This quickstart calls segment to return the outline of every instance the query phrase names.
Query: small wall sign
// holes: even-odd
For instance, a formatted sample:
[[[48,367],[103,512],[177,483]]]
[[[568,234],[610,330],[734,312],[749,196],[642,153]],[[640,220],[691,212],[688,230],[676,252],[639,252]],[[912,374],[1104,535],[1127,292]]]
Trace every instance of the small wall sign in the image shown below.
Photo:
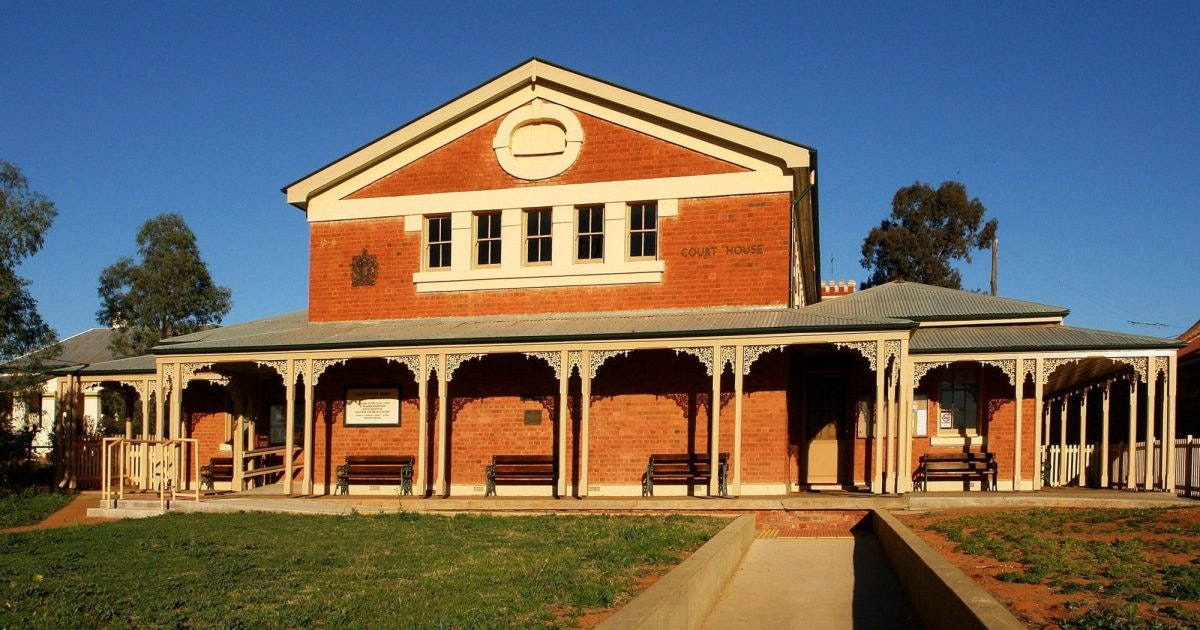
[[[346,392],[343,423],[345,427],[400,426],[400,387],[372,387],[370,388],[347,388]]]
[[[953,429],[953,413],[950,411],[941,411],[939,414],[939,429]]]

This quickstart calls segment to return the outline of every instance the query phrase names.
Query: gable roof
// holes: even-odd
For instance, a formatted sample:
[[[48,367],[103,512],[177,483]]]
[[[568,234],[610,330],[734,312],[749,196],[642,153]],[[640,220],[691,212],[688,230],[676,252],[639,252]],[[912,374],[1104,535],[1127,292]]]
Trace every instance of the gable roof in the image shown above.
[[[623,111],[633,111],[673,128],[683,128],[718,141],[722,144],[738,146],[760,155],[771,157],[787,170],[813,166],[815,149],[695,111],[534,57],[362,146],[282,188],[290,204],[305,211],[309,201],[318,194],[417,143],[443,128],[514,92],[534,86],[554,87],[609,103]]]
[[[110,341],[115,333],[112,329],[104,328],[92,328],[71,336],[58,342],[60,352],[58,356],[53,359],[43,362],[44,366],[57,371],[68,370],[92,363],[114,360],[115,355],[108,347]],[[0,367],[20,367],[24,358],[30,355],[25,355],[12,360]]]
[[[1067,308],[905,281],[894,281],[852,294],[806,307],[804,310],[824,314],[907,319],[920,322],[931,321],[955,321],[1001,319],[1018,319],[1052,317],[1065,317],[1069,312]]]

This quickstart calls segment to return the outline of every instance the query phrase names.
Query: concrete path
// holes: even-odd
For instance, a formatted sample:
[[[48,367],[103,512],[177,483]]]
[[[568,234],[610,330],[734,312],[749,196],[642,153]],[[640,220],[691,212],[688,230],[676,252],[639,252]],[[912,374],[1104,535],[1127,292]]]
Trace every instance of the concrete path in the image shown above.
[[[759,539],[754,541],[742,563],[703,626],[705,630],[802,628],[806,629],[893,628],[920,628],[919,623],[884,555],[878,540],[869,534],[852,538],[824,539]]]

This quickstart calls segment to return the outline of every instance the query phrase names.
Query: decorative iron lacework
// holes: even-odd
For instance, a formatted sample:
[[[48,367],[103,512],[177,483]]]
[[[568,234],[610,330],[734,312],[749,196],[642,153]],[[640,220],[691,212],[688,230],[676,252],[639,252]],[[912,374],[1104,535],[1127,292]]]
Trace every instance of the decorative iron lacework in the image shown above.
[[[1021,373],[1021,380],[1023,384],[1026,377],[1031,378],[1035,378],[1036,372],[1036,359],[1022,359],[1020,371]]]
[[[1081,361],[1083,357],[1072,357],[1060,358],[1057,357],[1053,358],[1046,358],[1043,362],[1043,372],[1042,379],[1043,385],[1047,384],[1052,373],[1060,367],[1072,363]]]
[[[553,369],[556,380],[561,380],[561,352],[555,351],[535,351],[533,352],[527,352],[523,353],[525,357],[540,359],[544,361]]]
[[[979,363],[999,368],[1006,375],[1011,385],[1016,386],[1017,359],[982,359]]]
[[[1156,379],[1160,371],[1165,376],[1168,370],[1169,362],[1168,358],[1165,356],[1156,356],[1154,359],[1154,368],[1153,372]]]
[[[182,388],[186,388],[190,381],[194,379],[196,373],[206,368],[210,368],[214,364],[207,362],[199,363],[181,363],[180,368],[181,375],[180,378]]]
[[[1146,383],[1148,374],[1148,361],[1147,357],[1110,357],[1112,361],[1128,365],[1133,368],[1138,380]]]
[[[287,374],[287,360],[281,359],[277,360],[273,360],[255,361],[256,364],[260,366],[270,368],[280,375],[286,382]]]
[[[479,353],[455,353],[446,355],[446,378],[447,382],[451,381],[456,370],[465,362],[474,359],[480,358],[486,355]]]
[[[141,400],[143,401],[147,400],[146,395],[146,381],[117,381],[121,385],[131,387],[138,395]]]
[[[950,365],[951,361],[943,361],[941,362],[920,362],[914,363],[913,378],[913,389],[918,388],[921,380],[927,373],[933,370]]]
[[[691,347],[675,348],[674,350],[677,355],[686,353],[695,357],[700,361],[705,368],[707,375],[712,376],[713,372],[713,347],[702,346],[700,347]]]
[[[429,377],[435,372],[441,374],[440,355],[434,355],[428,355],[426,362],[427,369]]]
[[[374,286],[376,283],[376,278],[378,270],[378,261],[376,257],[368,252],[365,246],[359,255],[353,257],[350,265],[351,279],[351,283],[352,287],[365,286]]]
[[[783,349],[786,346],[780,345],[748,345],[743,347],[743,376],[749,375],[753,363],[759,359],[765,353],[775,350]]]
[[[382,357],[387,362],[393,362],[406,367],[413,373],[419,383],[423,376],[420,371],[420,361],[418,355],[397,355]]]
[[[736,350],[734,346],[722,346],[720,356],[720,368],[723,373],[727,364],[732,372],[736,369]]]
[[[600,366],[609,359],[618,356],[624,356],[629,354],[631,350],[596,350],[591,352],[591,364],[589,367],[590,378],[595,379]]]
[[[853,342],[836,342],[832,345],[840,349],[850,349],[855,350],[868,360],[870,369],[873,373],[877,368],[877,359],[878,343],[874,341],[855,341]]]
[[[294,359],[294,382],[299,383],[301,378],[305,378],[307,373],[308,365],[308,359]]]
[[[163,372],[162,385],[164,394],[170,394],[173,385],[172,378],[173,380],[172,373],[174,369],[174,364],[171,363],[163,364]]]
[[[572,369],[580,370],[578,371],[582,377],[583,367],[583,352],[579,350],[568,351],[568,377],[569,377]]]
[[[313,361],[312,376],[314,385],[319,382],[321,376],[328,368],[345,363],[349,360],[346,358],[336,358],[334,359],[316,359]]]
[[[900,360],[901,342],[898,340],[893,339],[884,341],[884,347],[882,360],[885,367],[886,367],[889,358],[894,358],[898,361]]]

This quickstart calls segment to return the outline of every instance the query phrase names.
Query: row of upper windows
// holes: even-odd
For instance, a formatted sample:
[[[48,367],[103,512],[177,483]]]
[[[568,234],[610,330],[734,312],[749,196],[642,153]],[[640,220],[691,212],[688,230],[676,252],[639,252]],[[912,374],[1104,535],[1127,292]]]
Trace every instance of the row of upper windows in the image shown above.
[[[628,204],[627,208],[627,259],[632,260],[655,260],[658,255],[658,214],[656,202]],[[575,262],[602,262],[604,258],[604,205],[575,207]],[[524,210],[523,233],[525,265],[539,265],[552,263],[552,210],[548,208]],[[475,267],[499,267],[504,243],[501,237],[501,211],[487,211],[474,213],[473,247]],[[429,270],[442,270],[451,268],[452,239],[450,214],[425,216],[424,238],[426,245],[425,268]]]

